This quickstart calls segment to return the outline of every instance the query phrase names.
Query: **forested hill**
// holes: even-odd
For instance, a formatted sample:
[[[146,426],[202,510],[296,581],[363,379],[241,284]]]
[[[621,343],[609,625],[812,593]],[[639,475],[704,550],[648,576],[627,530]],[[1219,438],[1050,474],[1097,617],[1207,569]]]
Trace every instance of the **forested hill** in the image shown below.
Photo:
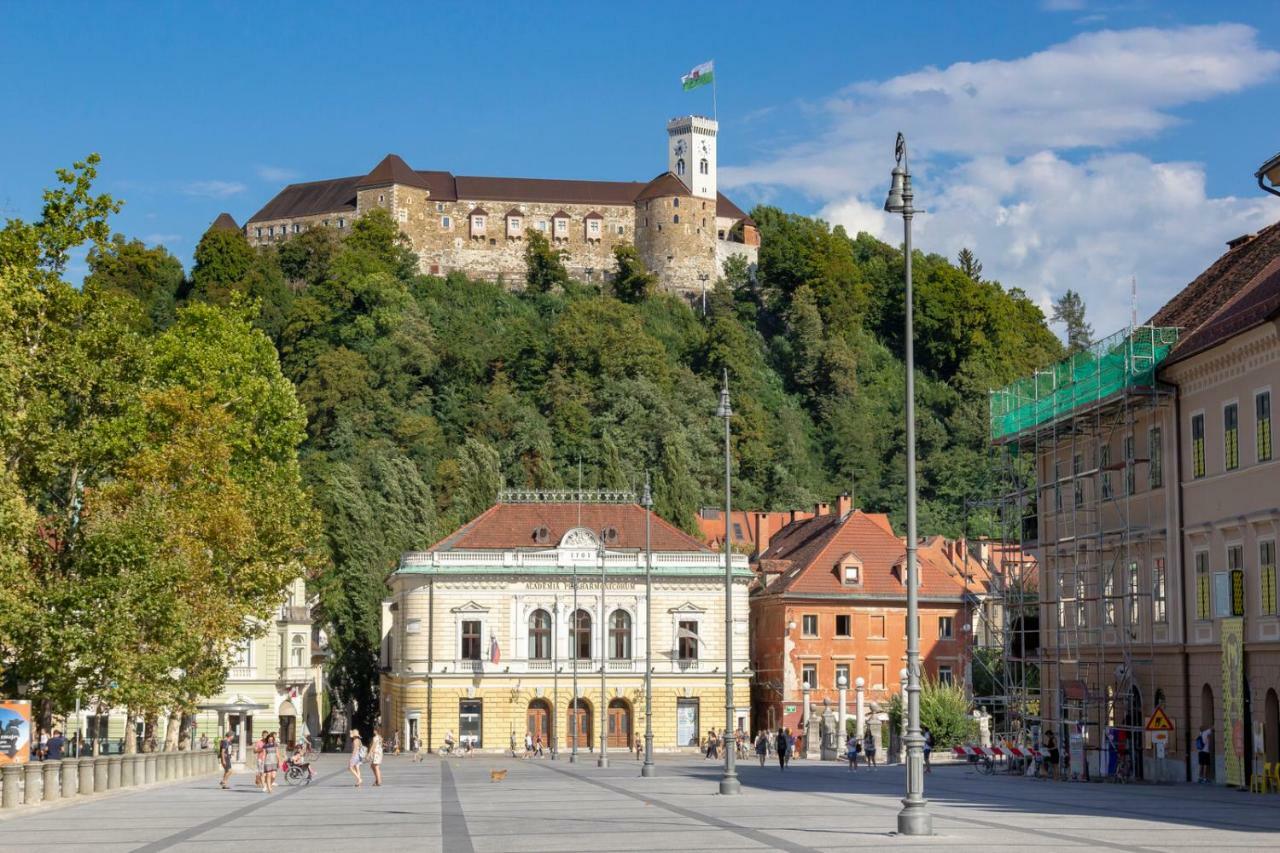
[[[722,368],[731,382],[736,506],[780,509],[810,504],[854,487],[859,505],[901,521],[904,507],[901,251],[863,234],[855,238],[812,219],[761,206],[752,212],[763,237],[756,281],[734,267],[711,293],[705,318],[678,298],[657,292],[632,253],[622,252],[617,282],[604,288],[568,280],[553,250],[531,233],[529,281],[492,283],[422,276],[389,217],[373,214],[360,219],[344,242],[319,228],[266,251],[252,250],[239,232],[212,230],[201,240],[189,280],[167,252],[120,239],[90,255],[87,285],[133,292],[158,327],[170,321],[175,303],[258,299],[260,325],[272,338],[309,418],[303,468],[323,517],[332,564],[320,584],[337,656],[336,685],[370,709],[384,579],[403,549],[422,547],[487,506],[502,486],[548,488],[588,487],[635,489],[651,471],[658,512],[690,530],[698,507],[722,500],[721,422],[714,417]],[[966,255],[964,270],[935,255],[917,255],[915,267],[922,533],[960,533],[966,499],[984,489],[986,391],[1059,356],[1062,348],[1039,310],[1018,290],[982,279],[980,263]]]

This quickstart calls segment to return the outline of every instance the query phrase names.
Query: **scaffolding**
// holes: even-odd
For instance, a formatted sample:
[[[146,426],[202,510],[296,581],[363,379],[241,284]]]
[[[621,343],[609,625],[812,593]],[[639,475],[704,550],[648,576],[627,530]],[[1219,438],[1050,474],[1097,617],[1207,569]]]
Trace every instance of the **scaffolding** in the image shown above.
[[[1167,618],[1166,519],[1153,491],[1163,484],[1161,409],[1172,404],[1172,389],[1158,382],[1155,370],[1177,341],[1177,329],[1145,326],[1124,329],[1057,364],[990,393],[990,432],[999,493],[991,500],[1004,545],[991,551],[987,636],[1001,655],[1001,677],[994,680],[993,696],[974,699],[1003,711],[1003,738],[1027,744],[1045,729],[1054,732],[1072,778],[1141,779],[1144,716],[1157,704],[1155,646],[1160,618]],[[1140,492],[1139,472],[1147,475]]]

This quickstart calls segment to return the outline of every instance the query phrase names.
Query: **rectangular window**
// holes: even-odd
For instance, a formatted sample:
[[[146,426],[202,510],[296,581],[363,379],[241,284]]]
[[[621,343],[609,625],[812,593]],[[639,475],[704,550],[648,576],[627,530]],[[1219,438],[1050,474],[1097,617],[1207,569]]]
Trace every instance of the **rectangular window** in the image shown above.
[[[950,685],[954,684],[953,668],[949,665],[940,665],[938,668],[938,683],[944,685]]]
[[[835,618],[835,632],[837,637],[851,637],[851,616],[847,614],[838,614]]]
[[[1084,628],[1088,628],[1087,589],[1087,585],[1086,580],[1083,574],[1077,573],[1075,584],[1076,614],[1076,626]]]
[[[1270,391],[1258,392],[1255,398],[1256,434],[1256,454],[1258,463],[1271,460],[1273,455],[1270,404]]]
[[[1152,427],[1149,431],[1149,466],[1148,470],[1149,488],[1154,489],[1162,487],[1162,435],[1160,427]]]
[[[806,637],[818,637],[818,616],[815,614],[806,614],[802,616],[802,635]]]
[[[807,663],[802,665],[802,684],[812,690],[816,690],[818,686],[817,669],[817,664]]]
[[[1208,565],[1208,552],[1197,552],[1194,557],[1196,578],[1196,619],[1201,620],[1207,620],[1211,618],[1212,606],[1211,580]]]
[[[600,221],[595,219],[589,220],[587,225],[589,236],[598,237],[600,233]]]
[[[1083,485],[1080,479],[1080,475],[1082,471],[1082,457],[1079,453],[1073,456],[1072,465],[1074,496],[1074,503],[1075,507],[1079,508],[1083,506]]]
[[[1128,600],[1128,627],[1134,627],[1138,625],[1140,620],[1139,607],[1139,564],[1135,561],[1129,563],[1128,568],[1127,596]]]
[[[837,664],[835,668],[836,676],[836,686],[840,687],[842,678],[844,686],[848,687],[852,687],[850,676],[850,668],[848,664]]]
[[[872,638],[877,638],[881,639],[885,638],[885,615],[871,615],[868,619],[868,636]]]
[[[885,690],[886,664],[878,662],[873,662],[870,666],[870,688],[876,690]]]
[[[409,221],[408,213],[407,209],[403,208],[398,208],[396,212],[397,220],[401,223],[405,223]]]
[[[947,617],[938,617],[938,639],[943,640],[953,639],[953,617],[945,616]]]
[[[1115,591],[1115,574],[1114,567],[1103,566],[1101,570],[1103,574],[1103,612],[1105,625],[1114,625],[1116,618]]]
[[[1101,495],[1104,500],[1110,499],[1112,495],[1111,473],[1108,469],[1111,463],[1111,449],[1108,443],[1099,447],[1098,458],[1098,466],[1101,472]]]
[[[256,231],[256,237],[260,239],[262,236],[262,229],[263,228],[259,227],[255,229]]]
[[[1265,615],[1274,615],[1278,613],[1277,606],[1276,571],[1276,544],[1274,540],[1259,541],[1259,559],[1261,590],[1261,612]]]
[[[694,620],[681,620],[678,624],[678,655],[681,660],[690,661],[698,659],[698,622]]]
[[[1231,403],[1224,407],[1224,464],[1225,470],[1236,470],[1239,465],[1238,420],[1238,407],[1236,403]]]
[[[1193,478],[1201,478],[1205,476],[1204,414],[1200,413],[1192,416],[1191,427],[1193,472]]]
[[[617,225],[617,235],[625,235],[625,227],[622,225]]]
[[[442,229],[446,230],[450,230],[452,226],[452,222],[451,217],[447,216],[442,216],[440,222]]]
[[[1122,453],[1125,464],[1124,479],[1124,495],[1132,495],[1135,491],[1135,469],[1134,464],[1135,454],[1134,450],[1135,446],[1133,435],[1124,436],[1122,443]]]
[[[445,209],[445,205],[440,202],[436,202],[436,208],[437,212],[443,212]]]
[[[469,743],[476,748],[482,747],[482,701],[478,699],[462,699],[459,705],[459,743]]]
[[[461,627],[461,660],[481,660],[481,622],[477,620],[463,620]]]
[[[345,218],[338,218],[338,228],[341,229],[345,228]]]
[[[1061,462],[1055,459],[1053,472],[1054,482],[1053,494],[1054,498],[1054,508],[1057,513],[1062,513],[1061,466]]]
[[[548,230],[548,224],[546,220],[537,220],[536,225],[537,230],[544,233]]]
[[[1167,622],[1167,575],[1165,563],[1165,558],[1158,557],[1153,560],[1152,570],[1153,574],[1153,622],[1162,624]]]

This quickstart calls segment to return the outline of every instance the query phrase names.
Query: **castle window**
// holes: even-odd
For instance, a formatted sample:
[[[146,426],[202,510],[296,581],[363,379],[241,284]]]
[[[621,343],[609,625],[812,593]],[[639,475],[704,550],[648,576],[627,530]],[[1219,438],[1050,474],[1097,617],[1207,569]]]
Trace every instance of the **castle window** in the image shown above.
[[[446,215],[447,216],[442,216],[440,222],[442,229],[450,230],[452,226],[452,222],[450,217]]]
[[[675,224],[679,224],[680,220],[679,214],[675,214],[674,216],[673,214],[673,223]]]
[[[600,236],[600,220],[594,219],[587,221],[587,232],[589,237],[598,239]]]
[[[546,232],[548,228],[548,224],[546,220],[538,220],[536,223],[536,228],[541,232]]]
[[[521,235],[522,222],[522,218],[517,216],[509,216],[507,219],[507,236],[510,238],[517,238]]]
[[[436,202],[436,208],[437,212],[443,212],[445,208],[444,203]]]
[[[677,161],[677,174],[681,176],[685,175],[685,162],[682,158]]]
[[[256,237],[260,239],[262,236],[262,228],[257,226],[256,231]]]
[[[699,170],[700,174],[706,175],[709,174],[709,164],[707,158],[700,159]]]
[[[553,221],[553,229],[554,237],[559,238],[567,238],[569,221],[567,218],[555,218]]]
[[[378,203],[383,203],[385,200],[385,195],[383,194],[379,194],[378,199]]]
[[[621,235],[625,234],[625,230],[624,226],[618,224],[617,229],[617,235]]]
[[[725,239],[725,231],[723,230],[719,230],[718,233],[718,239],[723,240]]]
[[[397,217],[398,221],[403,223],[408,221],[408,210],[401,208],[397,210]]]
[[[679,207],[680,205],[680,199],[678,198],[673,198],[673,207]]]
[[[480,235],[484,232],[486,223],[484,215],[478,215],[471,217],[472,231]]]
[[[338,228],[341,229],[345,228],[345,219],[343,218],[339,218],[338,221]]]
[[[299,223],[294,223],[292,227],[293,233],[297,234],[301,232],[301,227]]]
[[[707,223],[705,217],[703,217],[702,222],[702,227],[705,228]]]

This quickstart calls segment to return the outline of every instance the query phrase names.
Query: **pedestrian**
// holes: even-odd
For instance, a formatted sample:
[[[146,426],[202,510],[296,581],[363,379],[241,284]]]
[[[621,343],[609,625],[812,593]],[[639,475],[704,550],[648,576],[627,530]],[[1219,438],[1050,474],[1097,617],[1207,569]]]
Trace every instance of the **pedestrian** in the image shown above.
[[[199,749],[203,751],[209,749],[209,739],[206,733],[202,733],[199,740]]]
[[[868,768],[875,769],[877,765],[876,760],[877,746],[872,732],[868,729],[865,734],[863,744],[863,753],[865,756]]]
[[[855,734],[849,734],[847,738],[846,747],[846,756],[848,763],[850,772],[856,771],[857,767],[857,761],[861,746]]]
[[[1197,784],[1211,784],[1211,770],[1213,755],[1213,731],[1212,726],[1206,726],[1199,734],[1195,741],[1195,748],[1198,754],[1199,776]]]
[[[358,788],[362,786],[362,779],[360,770],[360,766],[364,758],[364,750],[358,730],[352,730],[350,734],[351,751],[349,759],[349,771],[355,779],[355,784],[354,786]]]
[[[1044,762],[1045,766],[1046,776],[1055,781],[1058,779],[1058,767],[1060,759],[1060,753],[1056,739],[1052,731],[1046,731],[1043,740]]]
[[[532,732],[526,731],[524,742],[524,753],[523,758],[528,759],[534,755],[534,742]]]
[[[789,733],[780,727],[776,736],[776,750],[780,767],[780,771],[784,771],[790,751],[790,738]]]
[[[534,745],[534,751],[535,757],[544,757],[544,744],[540,733],[535,736]]]
[[[928,726],[922,727],[923,745],[924,769],[924,773],[931,773],[931,764],[930,760],[934,742],[934,738],[932,733]]]
[[[380,727],[373,728],[373,736],[368,751],[368,758],[374,777],[374,786],[382,786],[381,766],[383,759],[384,746],[382,737],[380,731]]]
[[[267,735],[267,731],[263,730],[260,737],[254,743],[253,748],[255,759],[256,772],[255,773],[255,784],[259,789],[263,789],[264,785],[264,746]]]
[[[63,758],[66,741],[60,730],[55,728],[46,745],[46,756],[48,760],[60,760]]]
[[[263,781],[265,793],[273,793],[275,777],[280,762],[278,751],[277,738],[275,732],[270,732],[265,735],[263,746]]]
[[[755,744],[755,748],[759,761],[761,767],[764,767],[767,759],[769,735],[767,731],[762,730],[758,735]]]
[[[219,758],[223,771],[220,787],[224,789],[230,788],[228,783],[232,772],[232,760],[233,742],[232,733],[229,731],[224,733],[223,737],[219,745]]]
[[[786,729],[786,733],[788,741],[787,760],[789,763],[795,753],[797,738],[788,726]]]

